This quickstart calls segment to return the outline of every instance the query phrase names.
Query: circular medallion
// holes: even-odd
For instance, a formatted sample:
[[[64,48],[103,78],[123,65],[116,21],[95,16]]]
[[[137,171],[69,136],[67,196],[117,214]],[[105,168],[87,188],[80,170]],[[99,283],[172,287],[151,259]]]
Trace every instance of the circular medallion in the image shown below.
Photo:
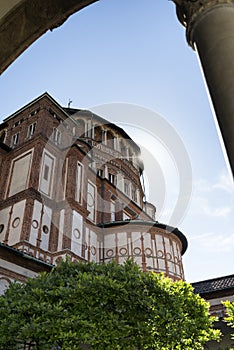
[[[136,255],[140,255],[141,253],[141,249],[138,247],[137,247],[133,249],[133,253]]]
[[[91,249],[91,253],[92,255],[96,255],[96,248],[93,246],[91,246],[90,251]]]
[[[148,256],[152,256],[152,249],[150,248],[146,248],[145,250],[145,254]]]
[[[39,224],[37,220],[33,220],[32,223],[32,227],[35,229],[37,229],[39,225]]]
[[[115,254],[114,253],[113,249],[108,249],[106,252],[107,257],[111,257]]]
[[[168,260],[171,260],[172,259],[172,255],[169,253],[167,253],[166,256]]]
[[[80,232],[76,227],[73,231],[73,235],[74,235],[76,239],[80,239],[81,234],[80,233]]]
[[[157,253],[157,257],[161,258],[165,255],[164,254],[162,250],[158,250]]]
[[[120,247],[119,254],[123,256],[123,255],[127,255],[128,250],[126,249],[128,248],[123,247],[121,249]]]
[[[12,227],[15,228],[19,226],[20,222],[20,218],[18,217],[14,219],[12,223]]]

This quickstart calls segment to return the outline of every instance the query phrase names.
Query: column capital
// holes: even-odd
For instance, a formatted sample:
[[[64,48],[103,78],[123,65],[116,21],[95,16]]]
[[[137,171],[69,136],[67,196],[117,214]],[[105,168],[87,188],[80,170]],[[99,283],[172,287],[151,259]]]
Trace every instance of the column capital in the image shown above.
[[[234,5],[234,0],[171,0],[175,3],[177,16],[182,25],[186,27],[186,33],[188,44],[194,48],[194,44],[192,36],[192,32],[195,24],[198,19],[203,15],[215,7],[219,6]]]

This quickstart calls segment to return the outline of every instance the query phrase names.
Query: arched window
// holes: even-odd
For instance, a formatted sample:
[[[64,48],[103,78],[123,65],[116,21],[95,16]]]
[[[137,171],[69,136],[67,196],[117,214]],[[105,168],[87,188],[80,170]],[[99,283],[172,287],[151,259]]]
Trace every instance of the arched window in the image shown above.
[[[107,133],[107,146],[111,148],[114,148],[114,136],[112,132],[108,130]]]
[[[100,126],[95,126],[94,129],[94,140],[97,142],[102,142],[102,130]]]

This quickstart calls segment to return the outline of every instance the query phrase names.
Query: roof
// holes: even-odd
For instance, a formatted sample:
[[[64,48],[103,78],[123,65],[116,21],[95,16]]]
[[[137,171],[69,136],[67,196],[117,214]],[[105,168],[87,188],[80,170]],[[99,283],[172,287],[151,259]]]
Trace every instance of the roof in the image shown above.
[[[41,259],[39,259],[25,252],[13,247],[6,244],[0,242],[0,249],[6,252],[11,254],[6,256],[9,258],[9,257],[11,258],[6,260],[16,263],[20,264],[19,259],[23,259],[30,267],[33,270],[37,269],[36,266],[41,266],[43,270],[45,269],[49,271],[50,270],[51,270],[54,265],[48,263]],[[4,254],[0,256],[4,259]]]
[[[74,118],[75,115],[79,116],[80,113],[80,117],[81,116],[93,117],[103,125],[108,125],[109,127],[114,129],[120,133],[125,139],[129,139],[128,140],[136,150],[139,154],[140,152],[140,148],[122,128],[117,125],[98,115],[88,110],[84,110],[72,108],[63,107],[64,111],[69,115]]]
[[[140,148],[123,129],[113,123],[111,123],[107,120],[99,116],[88,110],[84,110],[72,108],[62,107],[48,92],[44,92],[44,93],[33,100],[12,114],[6,118],[4,120],[4,128],[6,124],[6,123],[13,118],[42,99],[45,98],[49,99],[53,104],[57,106],[65,115],[67,117],[71,117],[72,120],[74,120],[74,115],[79,113],[83,116],[87,115],[87,117],[91,117],[89,116],[95,117],[96,120],[100,121],[101,124],[105,124],[112,128],[116,130],[123,135],[123,137],[129,140],[129,141],[138,153],[139,155],[140,151]]]
[[[234,273],[233,275],[223,276],[224,277],[215,278],[207,280],[197,282],[193,283],[192,284],[194,288],[195,293],[200,294],[210,293],[215,292],[231,289],[233,289],[234,291]]]
[[[45,92],[39,96],[21,108],[6,118],[4,120],[5,123],[9,121],[9,120],[13,118],[17,115],[33,105],[42,99],[45,98],[49,99],[52,103],[58,107],[62,112],[66,114],[66,117],[70,116],[66,113],[66,112],[59,104],[49,93]]]

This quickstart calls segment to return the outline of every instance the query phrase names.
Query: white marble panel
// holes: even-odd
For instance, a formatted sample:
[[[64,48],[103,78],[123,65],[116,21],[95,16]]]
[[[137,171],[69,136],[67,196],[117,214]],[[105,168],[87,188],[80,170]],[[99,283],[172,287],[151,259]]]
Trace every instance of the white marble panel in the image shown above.
[[[30,151],[14,159],[13,159],[12,163],[11,172],[11,179],[9,191],[9,196],[11,196],[21,191],[26,189],[28,186],[30,176],[32,159],[33,154],[33,150],[30,150]]]
[[[71,250],[76,254],[80,256],[81,256],[82,252],[82,245],[83,227],[83,218],[80,214],[73,210],[73,218],[72,227],[71,246]]]
[[[50,232],[52,217],[52,209],[46,206],[44,206],[44,211],[42,219],[42,223],[41,238],[41,244],[40,246],[43,250],[48,251],[49,242]]]
[[[40,201],[35,200],[34,203],[33,214],[31,226],[31,230],[30,234],[29,241],[32,245],[36,246],[38,236],[38,232],[40,224],[41,213],[42,207],[42,203],[38,202]]]
[[[9,245],[13,245],[19,242],[21,233],[25,207],[26,200],[23,200],[23,201],[16,203],[13,208],[11,219],[9,236],[8,243]]]
[[[63,238],[64,224],[64,217],[65,211],[64,209],[60,211],[59,225],[59,229],[58,246],[58,251],[61,251],[62,249]]]

